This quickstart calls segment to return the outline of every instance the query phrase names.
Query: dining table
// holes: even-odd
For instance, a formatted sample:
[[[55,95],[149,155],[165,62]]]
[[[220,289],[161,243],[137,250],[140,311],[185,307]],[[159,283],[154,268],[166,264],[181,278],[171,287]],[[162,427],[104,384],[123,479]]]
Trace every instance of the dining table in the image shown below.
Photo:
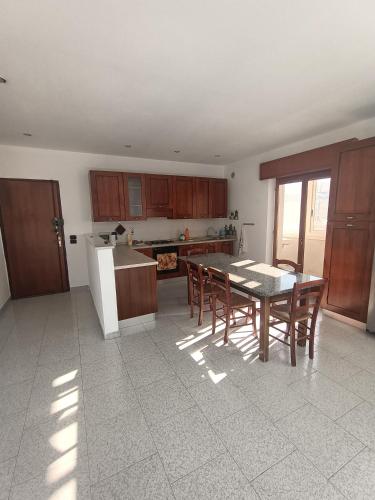
[[[194,255],[186,257],[180,257],[181,260],[202,266],[205,270],[210,267],[217,269],[225,273],[228,273],[231,287],[260,301],[259,349],[259,359],[264,362],[268,362],[269,352],[269,328],[270,306],[271,302],[284,300],[291,296],[293,289],[295,283],[304,283],[322,279],[321,278],[310,274],[300,273],[279,268],[268,264],[255,261],[247,254],[242,254],[238,257],[222,253],[209,253],[200,255]],[[298,345],[303,345],[307,340],[300,340]]]

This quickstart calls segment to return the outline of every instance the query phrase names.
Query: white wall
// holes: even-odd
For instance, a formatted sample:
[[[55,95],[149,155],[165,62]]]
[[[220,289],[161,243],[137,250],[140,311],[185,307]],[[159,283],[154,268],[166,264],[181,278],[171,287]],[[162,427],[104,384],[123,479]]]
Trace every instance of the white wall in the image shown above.
[[[259,163],[322,146],[354,137],[360,139],[375,136],[375,118],[355,123],[350,126],[332,131],[328,133],[313,137],[307,140],[297,142],[227,165],[226,169],[229,185],[229,210],[239,209],[239,222],[255,222],[255,227],[247,228],[249,252],[254,259],[270,263],[272,259],[274,212],[274,196],[275,180],[259,181]],[[233,180],[230,175],[232,172],[236,173]]]
[[[7,271],[2,241],[1,232],[0,233],[0,309],[1,309],[10,296],[10,292],[9,288]]]
[[[71,287],[88,284],[87,261],[85,243],[82,235],[99,230],[106,230],[107,224],[96,224],[93,231],[91,216],[91,207],[89,190],[88,173],[89,169],[99,169],[162,173],[166,174],[197,175],[216,177],[224,177],[224,166],[218,165],[196,164],[104,155],[71,152],[10,146],[0,146],[0,177],[5,177],[43,179],[51,179],[59,181],[63,215],[65,220],[65,231],[70,283]],[[184,227],[185,223],[176,221],[170,226],[162,218],[141,223],[142,230],[137,231],[136,236],[143,237],[158,237],[165,238],[169,236],[170,227]],[[200,231],[212,224],[210,220],[205,223],[200,221],[188,221],[193,233]],[[79,236],[77,245],[69,245],[69,234],[75,234]]]

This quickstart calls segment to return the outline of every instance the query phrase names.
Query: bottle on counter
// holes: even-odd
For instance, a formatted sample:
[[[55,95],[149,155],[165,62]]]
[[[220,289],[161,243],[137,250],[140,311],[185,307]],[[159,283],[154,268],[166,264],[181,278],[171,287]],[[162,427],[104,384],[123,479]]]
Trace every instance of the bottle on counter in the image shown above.
[[[186,226],[184,233],[185,239],[186,241],[190,239],[190,235],[189,230]]]
[[[127,238],[128,246],[132,246],[133,244],[134,228],[131,228],[131,229],[128,234]]]
[[[110,237],[109,235],[109,240],[111,245],[116,246],[117,240],[117,233],[115,232],[111,232]]]

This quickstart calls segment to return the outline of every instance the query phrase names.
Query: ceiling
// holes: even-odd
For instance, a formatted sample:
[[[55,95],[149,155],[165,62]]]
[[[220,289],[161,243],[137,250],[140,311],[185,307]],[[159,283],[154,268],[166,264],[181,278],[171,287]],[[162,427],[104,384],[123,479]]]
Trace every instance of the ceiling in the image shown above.
[[[95,153],[208,163],[227,163],[370,117],[375,116],[375,3],[371,0],[283,0],[147,0],[62,0],[2,0],[0,8],[0,75],[7,79],[7,84],[0,84],[0,143]]]

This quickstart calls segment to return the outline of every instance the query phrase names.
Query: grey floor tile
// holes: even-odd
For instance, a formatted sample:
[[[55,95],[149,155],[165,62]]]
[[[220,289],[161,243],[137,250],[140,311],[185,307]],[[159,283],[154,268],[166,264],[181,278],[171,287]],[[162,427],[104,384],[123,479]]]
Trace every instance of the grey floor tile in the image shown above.
[[[210,361],[203,360],[197,361],[191,358],[170,362],[173,369],[184,385],[189,388],[206,380],[211,380],[215,381],[220,380],[226,376],[226,375],[216,368],[216,365]]]
[[[152,426],[151,430],[157,447],[164,464],[165,469],[170,480],[174,481],[191,472],[202,465],[225,451],[224,447],[209,425],[200,411],[196,408],[192,408],[182,413]]]
[[[129,378],[126,374],[123,378],[100,385],[84,391],[84,400],[85,414],[87,422],[91,424],[95,424],[129,410],[138,409],[139,405],[135,392]]]
[[[332,419],[336,419],[343,415],[351,409],[358,405],[362,400],[361,398],[330,379],[317,372],[306,378],[289,386],[298,393]]]
[[[81,344],[80,348],[80,352],[82,364],[88,364],[92,363],[106,359],[110,360],[114,358],[119,358],[121,355],[118,348],[117,343],[113,340],[104,340],[104,338],[97,343],[93,344]]]
[[[151,423],[155,423],[168,418],[189,408],[196,404],[187,390],[177,377],[169,377],[159,381],[137,389],[137,393],[146,419]]]
[[[327,479],[336,472],[345,464],[355,456],[364,446],[361,442],[349,434],[341,427],[331,420],[317,409],[310,405],[306,405],[300,409],[280,420],[275,424],[318,469]]]
[[[26,413],[24,411],[0,417],[0,463],[16,456],[18,452],[22,434],[25,420]]]
[[[313,367],[317,370],[322,374],[335,381],[339,383],[348,378],[351,378],[354,374],[359,372],[361,368],[359,368],[343,358],[341,358],[334,354],[325,350],[321,349],[316,352],[314,358],[313,363]]]
[[[37,361],[30,361],[26,359],[24,360],[20,360],[13,358],[8,358],[5,360],[0,360],[0,387],[12,384],[18,383],[25,382],[33,378],[35,374],[37,367]]]
[[[50,472],[47,468],[46,472],[34,478],[20,484],[13,486],[11,491],[10,500],[49,499],[64,500],[90,500],[90,482],[87,463],[76,467],[72,459],[70,464],[66,463],[56,467],[56,471]]]
[[[132,466],[123,470],[117,474],[92,486],[92,500],[111,500],[115,499],[144,500],[173,500],[173,495],[170,486],[165,474],[159,455],[155,454]]]
[[[308,500],[339,500],[344,498],[308,460],[300,452],[294,452],[280,462],[275,465],[258,477],[252,484],[259,495],[261,499],[288,500],[295,500],[299,499]]]
[[[374,361],[375,357],[375,344],[373,349],[368,349],[364,350],[362,349],[351,354],[345,357],[346,360],[355,365],[361,369],[365,369],[375,375],[375,365]]]
[[[160,351],[154,342],[149,334],[145,332],[141,332],[130,335],[119,337],[116,341],[125,362],[129,362],[148,357],[156,356],[160,354]]]
[[[313,365],[313,361],[310,360],[304,349],[297,346],[297,367],[292,367],[290,360],[290,348],[286,346],[273,353],[269,360],[270,368],[270,372],[279,380],[289,385],[300,380],[316,371]]]
[[[28,405],[31,392],[32,384],[32,380],[22,382],[2,387],[0,387],[0,417],[4,416],[21,411],[26,409]]]
[[[364,402],[363,403],[354,408],[342,417],[337,420],[337,423],[367,446],[375,451],[375,407],[372,403]]]
[[[375,378],[373,374],[367,371],[362,370],[351,377],[343,381],[342,385],[349,390],[364,399],[375,404]]]
[[[176,499],[205,500],[209,500],[213,499],[218,500],[230,499],[237,500],[256,500],[258,497],[253,488],[228,453],[221,455],[179,480],[173,483],[174,494]]]
[[[350,500],[371,500],[374,498],[375,484],[375,452],[365,449],[333,476],[331,480],[332,484]]]
[[[38,365],[52,365],[62,360],[66,359],[68,360],[75,357],[79,355],[79,346],[78,339],[69,338],[57,339],[53,341],[51,340],[44,345],[42,345],[40,353],[38,360]]]
[[[224,378],[216,383],[211,380],[205,381],[190,388],[190,393],[209,421],[212,423],[216,422],[248,406],[250,402],[242,392],[226,378]]]
[[[111,359],[103,358],[105,359],[91,363],[82,365],[82,377],[84,389],[89,389],[98,385],[99,385],[122,378],[127,377],[127,373],[123,359],[119,356]]]
[[[50,477],[58,476],[69,472],[76,467],[87,466],[87,451],[85,427],[84,419],[82,414],[78,412],[72,412],[60,420],[48,419],[39,425],[28,428],[23,433],[16,464],[14,478],[15,484],[19,484],[28,480],[39,477],[44,474]]]
[[[15,463],[15,458],[0,463],[0,500],[8,500],[9,493],[10,491]]]
[[[140,409],[131,409],[112,418],[108,418],[95,425],[87,424],[87,435],[91,482],[95,483],[115,474],[121,470],[149,456],[155,452],[155,447],[142,413]]]
[[[307,403],[305,399],[286,385],[282,379],[280,379],[273,375],[267,375],[256,380],[245,389],[244,390],[244,394],[274,421],[285,416],[303,406]]]
[[[133,383],[136,388],[141,387],[170,376],[174,375],[173,371],[168,363],[160,353],[140,360],[128,362],[126,364],[126,368]]]
[[[63,386],[51,387],[47,387],[39,383],[34,385],[31,394],[29,406],[27,412],[25,426],[29,427],[40,423],[47,419],[63,419],[65,415],[73,411],[75,412],[83,408],[83,393],[81,380],[78,378],[66,382]]]
[[[279,431],[263,413],[257,408],[251,406],[215,424],[214,427],[228,449],[233,458],[245,474],[248,479],[252,480],[260,474],[292,452],[294,447]]]

